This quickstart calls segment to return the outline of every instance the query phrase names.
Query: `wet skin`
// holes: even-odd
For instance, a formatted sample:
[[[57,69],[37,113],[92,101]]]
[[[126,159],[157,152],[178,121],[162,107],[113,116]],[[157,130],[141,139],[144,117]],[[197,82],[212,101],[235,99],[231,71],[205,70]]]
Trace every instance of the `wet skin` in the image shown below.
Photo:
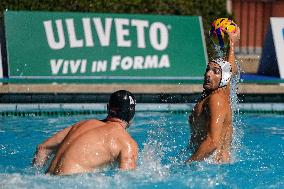
[[[34,165],[39,166],[43,165],[51,152],[55,152],[55,155],[46,173],[57,175],[62,175],[87,172],[90,172],[95,169],[103,166],[115,161],[119,163],[119,169],[132,169],[136,168],[137,155],[138,151],[137,143],[132,138],[125,129],[128,125],[119,119],[111,118],[104,122],[94,119],[80,122],[59,132],[40,145],[34,159]]]
[[[224,163],[230,161],[230,153],[232,137],[232,116],[230,100],[230,88],[229,86],[218,88],[221,78],[221,71],[220,66],[216,63],[210,62],[207,67],[204,78],[204,85],[203,83],[204,91],[199,100],[192,111],[192,113],[189,118],[191,134],[190,139],[190,147],[194,154],[186,161],[199,161],[203,160],[213,154],[213,157],[216,163]]]

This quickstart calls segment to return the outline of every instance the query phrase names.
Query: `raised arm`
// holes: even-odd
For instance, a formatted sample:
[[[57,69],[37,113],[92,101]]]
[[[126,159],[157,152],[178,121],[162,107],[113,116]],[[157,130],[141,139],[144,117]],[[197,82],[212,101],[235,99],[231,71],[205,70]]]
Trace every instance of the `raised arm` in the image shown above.
[[[229,44],[230,45],[227,57],[228,62],[231,64],[232,68],[233,75],[234,73],[235,75],[238,71],[238,68],[235,61],[235,48],[236,44],[238,41],[240,37],[240,31],[239,27],[237,27],[237,31],[233,33],[229,33],[228,31],[229,41],[230,41]]]
[[[127,141],[126,143],[125,141],[122,147],[122,151],[121,149],[120,155],[119,168],[123,170],[128,170],[135,169],[136,167],[137,158],[138,154],[138,146],[136,142],[134,141]]]
[[[37,166],[38,167],[43,166],[47,159],[48,159],[49,154],[57,150],[58,147],[61,143],[72,127],[73,126],[70,126],[60,131],[42,143],[38,145],[37,150],[34,157],[33,162],[33,166]]]
[[[218,147],[220,143],[221,130],[222,130],[224,119],[225,117],[224,110],[222,110],[223,104],[223,102],[218,100],[218,98],[213,99],[215,98],[209,100],[208,106],[209,112],[209,119],[207,136],[206,137],[202,142],[198,148],[194,153],[187,161],[188,162],[197,161],[201,161],[210,156]]]

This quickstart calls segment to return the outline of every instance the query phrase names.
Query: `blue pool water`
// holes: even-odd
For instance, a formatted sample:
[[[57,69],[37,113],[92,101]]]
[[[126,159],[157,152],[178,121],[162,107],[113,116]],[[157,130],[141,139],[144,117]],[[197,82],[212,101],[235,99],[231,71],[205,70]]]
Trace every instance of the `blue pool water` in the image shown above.
[[[44,174],[44,168],[39,170],[31,167],[31,162],[37,145],[57,131],[82,119],[88,119],[94,117],[100,119],[105,117],[105,114],[82,116],[60,117],[15,117],[0,117],[0,188],[40,188],[118,188],[284,188],[284,117],[280,115],[240,115],[241,120],[235,121],[234,160],[231,164],[218,165],[204,162],[187,165],[182,163],[190,154],[182,152],[187,145],[190,131],[187,122],[187,114],[161,113],[148,113],[137,113],[129,132],[138,143],[139,147],[139,157],[137,171],[122,171],[109,167],[86,174],[56,177]]]

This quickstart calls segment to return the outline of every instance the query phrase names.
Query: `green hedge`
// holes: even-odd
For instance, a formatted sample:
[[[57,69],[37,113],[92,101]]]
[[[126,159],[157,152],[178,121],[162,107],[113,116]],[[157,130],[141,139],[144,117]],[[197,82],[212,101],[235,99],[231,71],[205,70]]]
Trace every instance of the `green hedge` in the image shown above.
[[[232,16],[227,13],[226,8],[226,0],[1,0],[0,4],[1,14],[1,18],[3,15],[3,11],[8,10],[19,10],[42,11],[60,11],[83,12],[111,13],[131,13],[148,14],[171,15],[194,15],[203,16],[204,31],[206,36],[210,27],[210,23],[215,19],[219,17],[227,17]],[[210,49],[207,50],[211,51]]]

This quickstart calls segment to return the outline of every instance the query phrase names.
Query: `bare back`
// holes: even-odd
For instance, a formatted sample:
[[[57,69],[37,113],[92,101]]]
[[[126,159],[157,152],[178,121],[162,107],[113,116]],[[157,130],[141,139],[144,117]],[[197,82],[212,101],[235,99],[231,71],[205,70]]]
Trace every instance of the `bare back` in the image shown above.
[[[96,168],[103,166],[109,163],[117,160],[121,156],[121,152],[126,148],[130,147],[133,151],[134,157],[137,152],[137,144],[125,130],[122,126],[117,123],[111,122],[104,122],[96,120],[88,120],[86,121],[80,122],[73,126],[60,145],[54,158],[53,159],[47,172],[55,175],[78,173],[85,172],[89,172]]]

